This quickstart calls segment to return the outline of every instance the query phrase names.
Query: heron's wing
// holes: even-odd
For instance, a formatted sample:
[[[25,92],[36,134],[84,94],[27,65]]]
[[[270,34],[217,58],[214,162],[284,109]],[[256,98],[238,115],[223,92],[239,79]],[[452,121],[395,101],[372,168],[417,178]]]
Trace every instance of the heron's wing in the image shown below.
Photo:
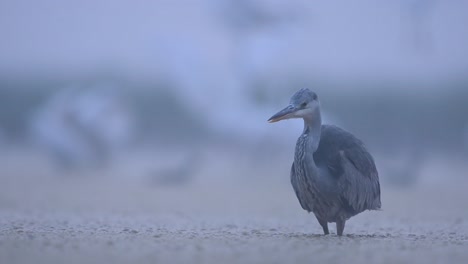
[[[299,183],[297,180],[295,173],[294,162],[293,163],[291,169],[290,178],[291,176],[291,183],[301,206],[304,210],[311,211],[305,202],[301,197],[300,193],[299,192]]]
[[[314,154],[314,158],[326,165],[331,173],[337,181],[337,185],[341,200],[344,206],[349,207],[355,214],[366,210],[378,209],[381,207],[380,196],[380,187],[378,173],[373,158],[367,150],[362,142],[350,133],[336,126],[324,125],[322,128],[322,135],[317,155]]]
[[[377,171],[373,160],[369,153],[364,148],[340,150],[339,154],[339,158],[341,174],[338,179],[338,187],[340,191],[340,197],[345,206],[350,206],[356,214],[365,210],[373,210],[380,209],[381,205],[380,198],[380,186]]]

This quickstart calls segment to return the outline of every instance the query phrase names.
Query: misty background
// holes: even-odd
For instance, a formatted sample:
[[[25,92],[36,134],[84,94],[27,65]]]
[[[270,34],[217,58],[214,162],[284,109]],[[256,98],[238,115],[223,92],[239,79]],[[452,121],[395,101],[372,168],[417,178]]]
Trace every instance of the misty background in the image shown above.
[[[295,1],[211,0],[189,1],[0,1],[0,176],[2,183],[0,206],[6,210],[81,210],[110,208],[120,210],[191,210],[195,212],[219,210],[253,210],[265,206],[278,211],[274,204],[266,203],[273,192],[284,191],[292,205],[297,205],[288,179],[296,139],[302,130],[302,121],[295,120],[273,124],[265,122],[269,117],[287,104],[291,95],[300,88],[309,88],[319,95],[325,122],[343,127],[364,141],[375,158],[380,174],[384,197],[386,190],[437,186],[443,182],[460,180],[466,176],[468,145],[468,2],[463,0]]]

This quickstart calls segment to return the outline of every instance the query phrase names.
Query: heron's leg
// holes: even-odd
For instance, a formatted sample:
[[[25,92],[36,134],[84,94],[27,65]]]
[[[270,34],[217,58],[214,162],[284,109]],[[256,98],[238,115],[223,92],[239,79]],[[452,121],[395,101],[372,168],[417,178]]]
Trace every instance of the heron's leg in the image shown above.
[[[343,234],[344,229],[346,220],[342,219],[341,219],[337,221],[336,220],[336,224],[337,232],[338,236],[342,236]]]
[[[317,218],[318,221],[321,226],[322,226],[324,234],[327,235],[329,234],[328,225],[327,221],[325,221],[319,218]]]

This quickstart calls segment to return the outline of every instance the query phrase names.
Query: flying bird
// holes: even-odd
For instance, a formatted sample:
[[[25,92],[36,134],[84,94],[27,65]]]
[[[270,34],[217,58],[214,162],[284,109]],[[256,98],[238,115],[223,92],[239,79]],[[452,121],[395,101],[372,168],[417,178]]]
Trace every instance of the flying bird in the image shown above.
[[[346,221],[352,217],[366,210],[377,210],[381,208],[379,176],[372,156],[366,149],[363,143],[352,134],[336,126],[330,125],[322,125],[320,109],[320,103],[316,94],[308,89],[301,89],[293,95],[288,106],[271,117],[268,122],[272,123],[282,120],[301,117],[304,121],[304,129],[297,141],[290,175],[293,188],[302,208],[309,212],[313,212],[322,228],[325,235],[329,234],[328,223],[336,223],[337,235],[342,236]]]

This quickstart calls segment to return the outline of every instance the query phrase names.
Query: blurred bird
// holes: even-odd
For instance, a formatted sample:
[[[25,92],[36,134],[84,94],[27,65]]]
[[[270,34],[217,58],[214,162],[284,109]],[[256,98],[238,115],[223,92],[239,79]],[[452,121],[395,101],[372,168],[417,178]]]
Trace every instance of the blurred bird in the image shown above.
[[[150,172],[149,176],[150,184],[156,186],[182,186],[187,184],[192,181],[199,167],[201,158],[199,153],[192,152],[188,155],[184,157],[184,159],[174,166],[166,166]]]
[[[97,86],[92,89],[62,89],[48,99],[35,113],[31,121],[31,130],[33,139],[45,150],[49,152],[59,166],[66,169],[95,168],[105,165],[119,149],[124,148],[131,139],[133,119],[129,108],[115,90],[102,86]]]
[[[417,147],[412,146],[411,144],[407,144],[406,147],[400,147],[400,149],[396,151],[390,151],[387,149],[385,154],[381,153],[380,157],[384,161],[379,163],[379,167],[381,179],[390,185],[396,186],[400,188],[405,188],[414,187],[418,183],[419,177],[423,168],[425,157],[423,151]]]
[[[303,209],[314,213],[325,234],[329,234],[328,223],[335,222],[338,236],[342,236],[346,220],[366,210],[377,210],[381,208],[379,179],[377,170],[372,157],[362,142],[350,133],[340,128],[330,125],[322,125],[319,100],[315,93],[307,89],[301,89],[293,95],[288,106],[271,117],[268,121],[273,122],[293,118],[302,118],[304,122],[304,129],[302,134],[297,140],[294,159],[291,170],[291,182],[297,197]]]

